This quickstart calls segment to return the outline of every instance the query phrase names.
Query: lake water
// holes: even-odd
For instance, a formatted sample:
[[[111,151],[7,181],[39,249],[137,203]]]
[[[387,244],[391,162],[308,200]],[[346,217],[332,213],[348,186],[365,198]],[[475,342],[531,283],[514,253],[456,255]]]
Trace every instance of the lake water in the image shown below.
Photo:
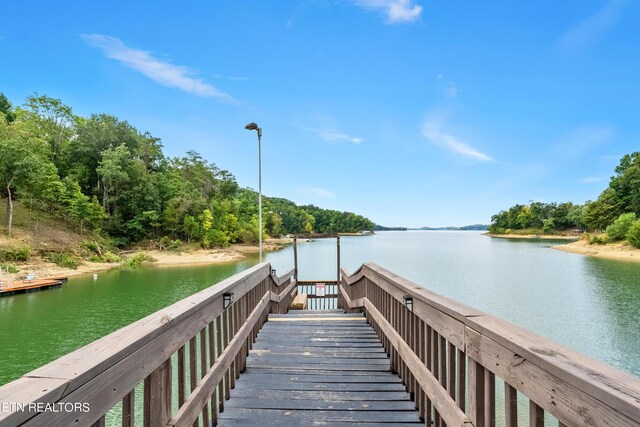
[[[595,259],[553,250],[549,241],[492,239],[477,232],[382,232],[372,236],[341,238],[342,266],[352,272],[365,261],[374,262],[429,289],[500,317],[640,377],[640,264]],[[10,381],[39,366],[257,263],[257,255],[239,263],[197,267],[146,268],[135,270],[116,270],[100,274],[96,282],[90,275],[71,279],[61,288],[0,299],[0,385]],[[298,244],[300,279],[334,279],[336,275],[336,239],[310,241]],[[267,259],[280,274],[293,267],[292,247],[268,255]]]

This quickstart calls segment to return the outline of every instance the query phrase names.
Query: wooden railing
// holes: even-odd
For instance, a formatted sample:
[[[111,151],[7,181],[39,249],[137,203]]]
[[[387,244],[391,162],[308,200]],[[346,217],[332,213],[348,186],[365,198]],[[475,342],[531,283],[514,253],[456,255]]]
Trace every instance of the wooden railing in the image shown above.
[[[231,277],[27,374],[21,378],[0,388],[0,426],[41,426],[104,425],[106,415],[120,419],[123,426],[133,426],[137,417],[146,426],[190,426],[215,424],[218,413],[222,411],[239,374],[244,371],[247,354],[269,312],[286,313],[297,290],[292,271],[279,277],[273,276],[270,264],[264,263]],[[142,401],[142,408],[136,407],[135,400]]]
[[[640,426],[640,380],[493,316],[433,293],[374,264],[365,264],[351,276],[343,270],[338,304],[348,311],[363,311],[379,336],[391,360],[392,369],[400,375],[427,425],[432,425],[491,427],[496,425],[515,426],[525,423],[537,427],[546,425],[573,426]]]

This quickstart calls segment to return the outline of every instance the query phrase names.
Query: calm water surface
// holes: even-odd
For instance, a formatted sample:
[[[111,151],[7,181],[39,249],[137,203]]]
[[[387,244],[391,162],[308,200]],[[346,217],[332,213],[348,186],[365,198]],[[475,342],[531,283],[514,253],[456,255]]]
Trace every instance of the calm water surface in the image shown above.
[[[341,238],[342,265],[352,272],[365,261],[374,262],[431,290],[493,314],[624,370],[640,376],[640,264],[595,259],[549,249],[553,242],[492,239],[475,232],[382,232],[374,236]],[[91,276],[73,278],[61,288],[0,299],[0,384],[10,381],[37,367],[242,270],[258,262],[255,256],[244,262],[203,267],[146,268],[137,270],[118,270],[100,274],[96,282]],[[335,239],[299,243],[300,279],[333,279],[336,275]],[[288,247],[280,252],[267,254],[267,259],[281,273],[293,267],[292,248]]]

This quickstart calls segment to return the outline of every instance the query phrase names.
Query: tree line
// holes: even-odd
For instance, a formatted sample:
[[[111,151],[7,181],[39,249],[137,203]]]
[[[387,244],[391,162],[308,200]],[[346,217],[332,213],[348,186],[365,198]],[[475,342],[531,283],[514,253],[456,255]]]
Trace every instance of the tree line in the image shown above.
[[[560,231],[572,228],[584,231],[606,232],[607,239],[613,241],[626,239],[636,246],[640,246],[640,206],[640,152],[634,152],[623,156],[615,170],[615,174],[611,178],[608,186],[595,201],[588,201],[581,205],[568,202],[558,204],[552,203],[532,202],[528,204],[517,204],[492,216],[489,231],[496,234],[508,233],[514,230],[533,229],[540,229],[546,232]],[[594,242],[599,243],[600,238],[596,238]],[[637,245],[633,242],[639,241]]]
[[[125,246],[147,239],[176,239],[201,244],[204,248],[242,242],[253,243],[258,241],[260,231],[265,237],[285,234],[351,232],[373,229],[374,225],[369,219],[353,213],[322,209],[312,205],[300,206],[283,198],[263,197],[263,230],[258,229],[258,193],[249,188],[240,188],[231,172],[220,168],[193,150],[180,157],[168,157],[163,154],[161,140],[147,132],[142,132],[127,122],[108,114],[94,114],[88,117],[78,116],[60,100],[37,94],[27,97],[24,105],[14,108],[4,94],[0,94],[0,193],[7,203],[7,233],[12,234],[13,202],[19,200],[34,212],[34,232],[37,232],[38,218],[46,212],[73,223],[81,235],[88,230],[111,237],[118,246]]]

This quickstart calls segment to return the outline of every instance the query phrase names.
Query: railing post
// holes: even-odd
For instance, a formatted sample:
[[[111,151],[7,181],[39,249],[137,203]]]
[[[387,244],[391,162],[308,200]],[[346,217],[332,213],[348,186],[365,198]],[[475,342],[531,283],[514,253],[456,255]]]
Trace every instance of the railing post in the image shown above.
[[[339,285],[341,278],[340,276],[341,274],[341,268],[340,241],[340,236],[337,236],[337,281]]]
[[[298,265],[297,246],[297,237],[293,237],[293,243],[294,263],[294,277],[297,284],[298,281]]]

